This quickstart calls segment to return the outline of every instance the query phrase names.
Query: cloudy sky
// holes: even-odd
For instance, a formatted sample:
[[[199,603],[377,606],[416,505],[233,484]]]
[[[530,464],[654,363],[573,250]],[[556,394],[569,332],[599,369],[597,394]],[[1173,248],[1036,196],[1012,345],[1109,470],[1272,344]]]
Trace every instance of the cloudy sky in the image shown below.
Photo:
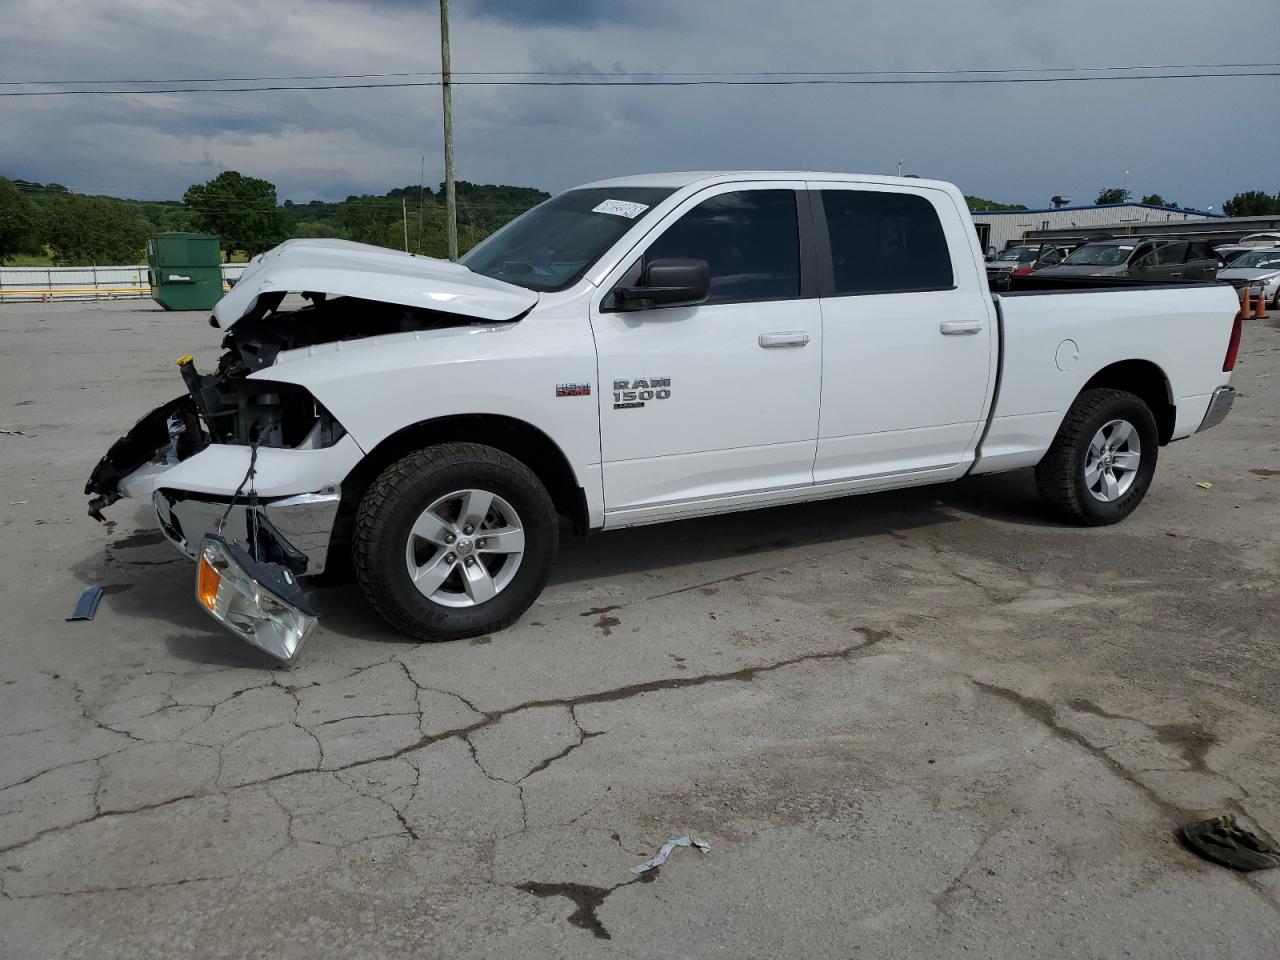
[[[622,88],[458,87],[454,99],[457,175],[462,179],[538,186],[553,191],[596,178],[658,170],[724,168],[793,168],[892,173],[902,157],[908,172],[955,181],[971,194],[1041,207],[1055,192],[1090,202],[1102,185],[1121,185],[1127,168],[1130,188],[1203,208],[1247,188],[1280,189],[1274,172],[1280,141],[1280,76],[1111,83],[941,86]],[[1191,0],[623,0],[453,0],[450,13],[455,71],[754,71],[998,69],[1279,62],[1274,0],[1237,0],[1227,5]],[[275,181],[283,200],[335,199],[417,181],[424,153],[428,183],[442,179],[440,91],[425,88],[100,97],[0,97],[0,175],[66,184],[80,191],[150,198],[177,198],[188,185],[228,168]],[[219,0],[0,0],[0,81],[273,76],[431,71],[440,69],[436,0]]]

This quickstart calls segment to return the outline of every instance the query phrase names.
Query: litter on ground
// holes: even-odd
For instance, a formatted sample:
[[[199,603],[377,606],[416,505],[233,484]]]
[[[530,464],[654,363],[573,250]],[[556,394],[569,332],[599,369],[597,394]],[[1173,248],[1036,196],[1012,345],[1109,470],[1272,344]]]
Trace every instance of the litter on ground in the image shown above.
[[[1191,850],[1207,860],[1241,871],[1261,870],[1280,866],[1280,854],[1255,834],[1239,826],[1234,815],[1226,814],[1221,816],[1185,825],[1179,831],[1182,840]]]
[[[697,848],[702,854],[709,854],[711,849],[709,844],[696,838],[687,835],[667,841],[654,857],[642,864],[631,868],[631,873],[639,875],[664,864],[673,849],[680,846],[687,847],[692,846]]]

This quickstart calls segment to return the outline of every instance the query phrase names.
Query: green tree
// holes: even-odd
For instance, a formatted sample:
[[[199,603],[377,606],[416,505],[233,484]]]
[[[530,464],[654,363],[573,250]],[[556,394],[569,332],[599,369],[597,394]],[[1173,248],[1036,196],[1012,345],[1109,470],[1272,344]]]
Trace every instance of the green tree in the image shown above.
[[[148,232],[148,223],[133,213],[129,205],[110,198],[69,194],[47,203],[44,221],[44,240],[58,264],[83,265],[94,263],[137,263],[141,261]]]
[[[38,253],[41,247],[38,229],[39,223],[36,209],[19,191],[13,182],[5,178],[0,178],[0,264],[17,253]]]
[[[1126,202],[1129,198],[1129,194],[1125,189],[1117,187],[1110,187],[1102,189],[1096,199],[1095,203],[1099,205],[1119,204]]]
[[[968,208],[971,212],[994,211],[1000,211],[1004,210],[1013,211],[1026,210],[1025,205],[1017,204],[1009,204],[973,196],[966,196],[965,198]]]
[[[289,237],[288,217],[278,205],[275,186],[266,180],[245,176],[235,171],[225,171],[206,183],[192,185],[184,194],[184,202],[193,214],[197,229],[218,235],[222,249],[229,253],[234,250],[242,250],[251,256],[275,246]]]
[[[382,197],[363,195],[348,197],[342,208],[338,218],[339,225],[352,241],[384,246],[388,245],[388,228],[394,223],[401,219],[401,203]],[[399,247],[402,243],[396,242],[394,246]]]
[[[291,230],[291,238],[328,238],[347,239],[346,233],[336,222],[328,222],[305,220],[294,224]]]
[[[1250,216],[1263,216],[1280,214],[1280,195],[1273,196],[1259,190],[1252,190],[1239,193],[1223,204],[1223,211],[1226,215],[1235,217]]]

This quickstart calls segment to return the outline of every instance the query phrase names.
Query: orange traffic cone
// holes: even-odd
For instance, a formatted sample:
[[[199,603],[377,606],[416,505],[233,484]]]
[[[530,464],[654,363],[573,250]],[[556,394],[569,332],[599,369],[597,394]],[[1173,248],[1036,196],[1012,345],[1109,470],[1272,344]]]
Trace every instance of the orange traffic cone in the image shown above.
[[[1267,317],[1266,310],[1266,294],[1265,287],[1259,291],[1253,316],[1259,319],[1264,319]]]
[[[1241,300],[1240,315],[1242,319],[1248,319],[1251,315],[1252,308],[1251,299],[1251,294],[1248,288],[1244,288],[1241,292]]]

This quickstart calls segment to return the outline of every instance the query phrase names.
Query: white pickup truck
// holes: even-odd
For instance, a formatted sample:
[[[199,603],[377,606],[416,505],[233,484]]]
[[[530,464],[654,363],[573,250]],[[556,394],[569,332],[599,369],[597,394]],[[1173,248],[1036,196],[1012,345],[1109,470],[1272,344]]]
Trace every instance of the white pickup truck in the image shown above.
[[[432,641],[505,628],[532,604],[548,580],[563,517],[584,532],[953,480],[968,475],[1034,467],[1043,498],[1065,518],[1083,524],[1113,524],[1134,510],[1151,484],[1159,447],[1219,423],[1232,406],[1230,378],[1240,337],[1237,294],[1223,283],[991,294],[973,224],[957,187],[927,180],[803,172],[655,174],[605,181],[566,191],[526,213],[453,263],[340,241],[290,241],[256,259],[212,313],[226,351],[212,374],[180,360],[187,393],[147,415],[105,455],[87,484],[92,515],[120,497],[152,497],[164,535],[197,562],[197,598],[213,615],[243,638],[289,660],[315,621],[294,578],[349,564],[371,606],[404,633]]]

